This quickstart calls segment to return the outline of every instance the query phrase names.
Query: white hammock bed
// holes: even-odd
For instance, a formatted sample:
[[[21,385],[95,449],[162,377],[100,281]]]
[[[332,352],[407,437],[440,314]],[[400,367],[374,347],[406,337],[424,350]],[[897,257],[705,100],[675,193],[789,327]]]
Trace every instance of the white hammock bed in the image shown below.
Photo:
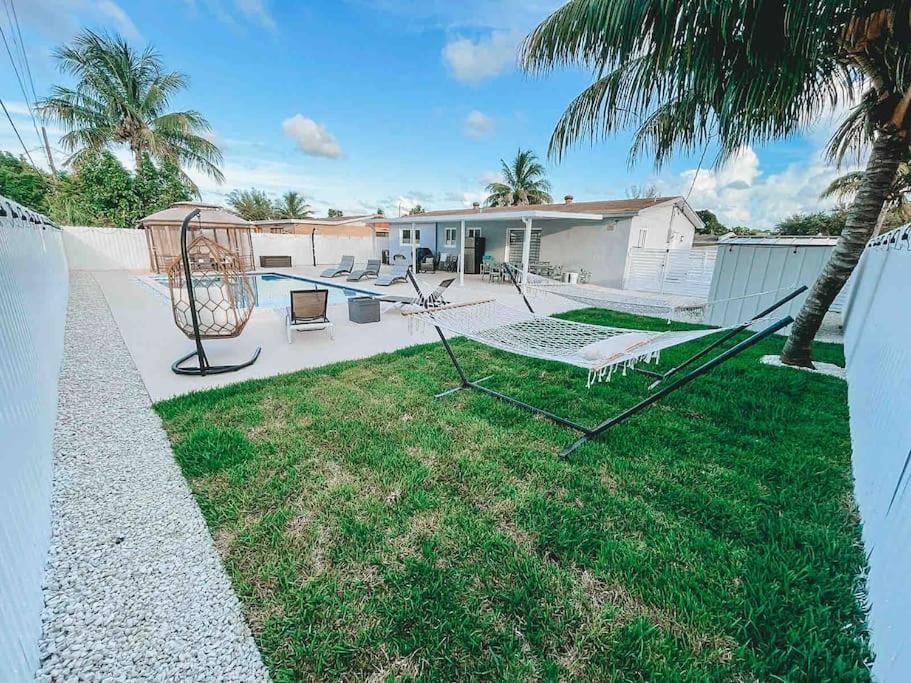
[[[587,441],[687,384],[694,379],[793,322],[790,316],[781,319],[700,365],[632,407],[592,428],[587,427],[483,386],[477,381],[469,381],[443,331],[466,337],[488,346],[519,355],[564,363],[586,370],[588,374],[587,387],[598,381],[609,381],[617,368],[624,374],[632,369],[657,378],[650,389],[694,362],[750,326],[764,321],[766,316],[801,292],[804,288],[791,294],[748,321],[730,327],[697,330],[656,332],[587,324],[536,314],[526,299],[527,312],[490,300],[452,304],[414,310],[407,313],[414,320],[431,325],[435,328],[460,378],[460,387],[441,393],[438,398],[463,389],[474,389],[541,415],[581,433],[581,437],[561,452],[561,457],[566,457]],[[725,334],[683,362],[662,374],[636,368],[637,363],[659,362],[662,350],[721,332]],[[421,293],[417,282],[411,277],[412,285]]]

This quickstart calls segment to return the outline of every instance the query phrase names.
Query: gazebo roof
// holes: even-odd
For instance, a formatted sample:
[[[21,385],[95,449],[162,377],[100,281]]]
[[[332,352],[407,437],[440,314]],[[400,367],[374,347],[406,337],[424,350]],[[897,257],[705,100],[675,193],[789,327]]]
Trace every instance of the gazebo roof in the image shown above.
[[[177,202],[167,208],[154,213],[141,219],[140,224],[155,224],[180,225],[188,213],[195,208],[200,209],[200,216],[192,222],[209,227],[214,226],[228,228],[251,228],[252,224],[231,211],[219,205],[196,202]]]

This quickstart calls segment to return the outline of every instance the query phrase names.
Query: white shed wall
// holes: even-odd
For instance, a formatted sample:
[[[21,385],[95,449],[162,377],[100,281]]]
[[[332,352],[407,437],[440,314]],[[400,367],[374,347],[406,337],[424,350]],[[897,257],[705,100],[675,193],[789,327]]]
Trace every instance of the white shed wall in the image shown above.
[[[53,449],[53,434],[56,420],[58,376],[62,355],[68,286],[67,266],[61,230],[11,217],[9,210],[0,220],[0,349],[0,466],[0,681],[32,681],[38,664],[38,644],[41,633],[42,583],[51,530],[51,504]]]
[[[866,248],[858,267],[845,315],[845,350],[856,497],[863,524],[863,538],[869,565],[867,580],[871,636],[875,658],[873,670],[874,679],[886,683],[911,681],[911,591],[908,584],[911,568],[911,425],[908,415],[911,401],[911,310],[907,299],[911,288],[911,226],[887,234]]]
[[[802,285],[812,286],[828,260],[832,250],[830,245],[807,246],[740,244],[719,244],[708,301],[729,300],[709,306],[706,312],[706,323],[714,325],[729,325],[748,319],[786,294],[790,290]],[[786,314],[796,316],[806,298],[806,293],[794,299],[784,308],[777,311],[782,317]],[[831,310],[838,311],[844,298],[841,294]],[[761,292],[769,292],[760,296],[748,296]]]

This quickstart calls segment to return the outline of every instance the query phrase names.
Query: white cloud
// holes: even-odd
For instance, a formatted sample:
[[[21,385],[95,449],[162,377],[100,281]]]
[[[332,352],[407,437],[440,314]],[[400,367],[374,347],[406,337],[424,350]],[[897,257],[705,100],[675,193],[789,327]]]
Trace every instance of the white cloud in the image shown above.
[[[463,130],[464,135],[472,139],[478,140],[489,136],[494,132],[495,126],[494,120],[490,117],[477,110],[473,110],[465,117]]]
[[[481,172],[480,181],[486,188],[486,185],[496,182],[503,182],[504,180],[503,174],[499,171],[493,170],[485,170]]]
[[[265,0],[236,0],[236,6],[244,15],[257,21],[265,27],[274,30],[277,28],[275,21],[270,12],[266,4]]]
[[[721,222],[732,227],[741,226],[769,230],[779,221],[795,213],[811,212],[829,209],[835,202],[831,200],[820,200],[819,195],[834,178],[849,169],[840,170],[826,163],[819,152],[806,161],[792,164],[779,172],[767,175],[762,172],[759,157],[751,147],[745,147],[720,169],[692,169],[685,171],[669,185],[662,183],[669,192],[685,195],[692,189],[688,202],[696,209],[708,209],[715,212]]]
[[[523,34],[516,31],[493,31],[487,36],[474,41],[468,38],[460,37],[449,42],[442,50],[442,57],[456,80],[466,83],[476,83],[503,73],[515,64],[517,47]]]
[[[82,28],[96,23],[102,28],[112,28],[130,40],[140,40],[141,36],[135,24],[124,9],[112,0],[31,0],[16,4],[21,24],[54,41],[66,41]]]
[[[271,13],[268,0],[183,0],[188,8],[195,13],[199,12],[201,6],[219,21],[234,28],[240,28],[241,25],[237,18],[254,20],[262,26],[271,30],[277,30],[277,25]]]
[[[300,114],[296,115],[283,121],[282,126],[286,135],[295,142],[301,151],[308,155],[332,158],[339,158],[343,155],[342,150],[336,139],[325,126]]]

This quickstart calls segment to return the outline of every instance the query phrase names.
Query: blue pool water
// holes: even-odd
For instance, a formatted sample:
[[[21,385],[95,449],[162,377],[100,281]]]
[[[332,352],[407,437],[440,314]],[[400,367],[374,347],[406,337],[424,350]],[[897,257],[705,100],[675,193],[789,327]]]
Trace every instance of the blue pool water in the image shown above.
[[[297,276],[265,272],[267,273],[250,273],[250,277],[257,300],[256,306],[260,308],[281,308],[289,305],[291,290],[305,290],[323,288],[329,291],[328,304],[345,303],[348,298],[359,296],[376,296],[375,293],[360,289],[313,280]],[[167,276],[160,275],[153,278],[166,287],[168,286]]]

